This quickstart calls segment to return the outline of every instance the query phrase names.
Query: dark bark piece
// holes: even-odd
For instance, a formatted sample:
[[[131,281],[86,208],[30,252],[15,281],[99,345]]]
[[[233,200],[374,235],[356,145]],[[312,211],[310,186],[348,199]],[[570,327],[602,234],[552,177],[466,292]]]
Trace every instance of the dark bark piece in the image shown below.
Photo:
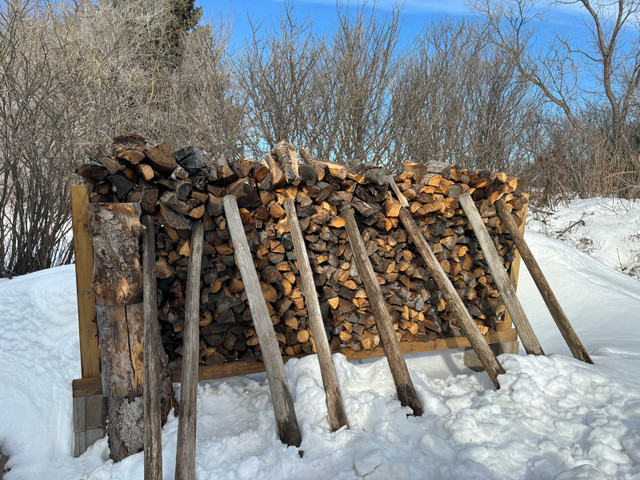
[[[91,164],[82,164],[76,171],[77,174],[85,178],[95,181],[101,181],[105,179],[109,175],[109,171],[104,167],[99,165]]]
[[[180,230],[190,230],[192,226],[192,222],[183,215],[174,211],[167,205],[160,200],[159,205],[161,214],[165,222],[170,226],[175,229]]]
[[[112,185],[115,190],[116,195],[120,200],[124,200],[129,192],[135,187],[135,183],[127,177],[123,175],[118,174],[107,176],[107,179]]]
[[[113,137],[111,148],[112,153],[116,158],[123,152],[127,150],[134,150],[144,154],[148,149],[147,139],[143,136],[135,133],[126,133]]]
[[[256,184],[251,179],[245,178],[241,178],[230,185],[226,187],[226,193],[235,196],[240,207],[251,209],[262,206],[262,202],[258,194]]]
[[[196,171],[201,169],[206,166],[202,152],[192,146],[190,146],[179,150],[175,152],[175,158],[178,164],[185,169],[189,171]]]

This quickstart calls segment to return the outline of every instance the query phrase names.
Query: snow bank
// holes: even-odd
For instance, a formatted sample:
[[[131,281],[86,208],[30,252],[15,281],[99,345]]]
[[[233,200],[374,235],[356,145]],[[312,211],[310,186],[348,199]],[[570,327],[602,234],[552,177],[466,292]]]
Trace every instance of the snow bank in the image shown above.
[[[575,328],[597,365],[585,365],[571,358],[525,268],[522,272],[518,294],[549,357],[503,355],[499,358],[508,372],[500,378],[502,389],[495,391],[485,373],[474,373],[464,368],[460,351],[407,356],[408,364],[425,411],[423,417],[415,418],[397,401],[387,363],[384,359],[349,363],[342,355],[334,355],[351,428],[332,433],[329,429],[319,369],[315,356],[289,361],[286,368],[303,437],[303,453],[279,443],[265,375],[254,375],[204,382],[198,386],[197,479],[206,479],[446,479],[640,479],[640,281],[617,272],[562,242],[531,231],[526,237]],[[142,453],[115,464],[109,460],[106,439],[101,440],[78,459],[71,458],[71,380],[80,375],[73,267],[60,267],[0,283],[0,321],[4,328],[0,343],[0,445],[11,455],[7,480],[42,478],[53,479],[143,479]],[[165,479],[173,478],[177,425],[177,419],[171,416],[162,433]]]

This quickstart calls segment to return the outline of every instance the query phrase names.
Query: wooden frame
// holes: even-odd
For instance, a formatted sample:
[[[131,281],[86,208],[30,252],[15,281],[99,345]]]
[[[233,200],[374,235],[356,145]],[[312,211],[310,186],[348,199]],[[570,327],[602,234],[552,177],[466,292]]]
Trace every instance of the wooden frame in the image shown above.
[[[72,186],[71,191],[72,215],[74,238],[74,247],[76,251],[76,269],[78,300],[78,315],[82,372],[82,378],[72,381],[73,397],[82,397],[99,394],[102,390],[99,366],[99,354],[97,334],[97,327],[95,321],[95,302],[90,291],[93,263],[91,243],[88,236],[88,216],[86,206],[89,200],[88,186]],[[198,366],[198,380],[213,379],[264,372],[264,364],[260,362],[246,362],[239,361],[213,366]],[[399,342],[403,354],[410,354],[469,347],[470,344],[466,337],[452,337],[424,342]],[[505,329],[485,335],[485,339],[491,344],[517,341],[517,334],[507,313],[505,317]],[[349,360],[359,360],[384,356],[384,350],[380,347],[370,350],[357,351],[347,347],[341,347],[332,353],[342,353]],[[515,289],[517,284],[521,258],[517,250],[510,271],[510,277]],[[172,375],[173,382],[180,382],[181,370],[173,370]],[[284,361],[301,356],[292,357],[283,356]],[[524,221],[520,229],[524,230]]]

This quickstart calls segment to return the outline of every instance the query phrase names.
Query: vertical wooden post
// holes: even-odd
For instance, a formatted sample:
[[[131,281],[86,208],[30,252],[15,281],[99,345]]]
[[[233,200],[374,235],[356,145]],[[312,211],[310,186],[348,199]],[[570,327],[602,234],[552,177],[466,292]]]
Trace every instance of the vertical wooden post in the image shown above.
[[[373,310],[376,323],[384,351],[389,363],[392,375],[400,401],[403,406],[408,406],[412,409],[415,416],[421,416],[423,411],[396,336],[391,319],[384,298],[355,220],[353,211],[350,206],[341,211],[346,223],[346,230],[359,274],[364,284],[370,304]]]
[[[88,231],[89,221],[87,207],[89,200],[89,191],[87,186],[73,185],[71,189],[71,197],[73,240],[75,257],[75,265],[78,311],[79,338],[82,378],[92,378],[100,376],[98,337],[96,318],[95,296],[91,290],[93,263],[93,251]]]
[[[290,228],[304,296],[307,308],[309,320],[312,331],[325,390],[328,413],[332,430],[337,430],[343,426],[349,426],[343,403],[336,371],[332,358],[322,316],[304,239],[298,217],[296,212],[294,200],[286,197],[284,204],[287,220]]]
[[[110,456],[115,462],[144,449],[144,440],[142,384],[143,380],[143,331],[142,306],[139,302],[142,291],[142,279],[139,254],[139,237],[143,229],[139,221],[140,207],[136,204],[100,204],[90,203],[88,207],[89,213],[89,233],[92,239],[94,256],[93,287],[96,297],[97,320],[102,357],[102,388],[108,404],[107,421],[107,431],[109,438]]]
[[[147,215],[142,218],[145,229],[143,237],[143,312],[144,334],[143,346],[144,350],[144,383],[143,387],[145,432],[144,449],[144,480],[162,480],[162,442],[160,378],[159,352],[157,347],[162,347],[157,314],[157,298],[155,264],[155,236],[153,219]]]
[[[184,349],[182,363],[182,369],[179,420],[177,441],[175,480],[193,480],[195,476],[197,393],[199,350],[199,317],[200,295],[200,278],[203,247],[204,227],[201,221],[192,226],[191,251],[189,260],[186,292],[184,338]]]
[[[496,209],[507,230],[514,240],[515,244],[539,290],[555,322],[568,346],[575,358],[587,363],[594,364],[589,355],[570,323],[545,277],[528,245],[512,217],[503,199],[499,199],[496,203]]]
[[[514,290],[501,259],[472,198],[467,192],[457,198],[473,229],[491,273],[523,344],[528,354],[545,355]]]
[[[399,190],[392,177],[388,177],[389,182],[402,206],[399,217],[408,234],[421,255],[447,302],[449,307],[456,318],[461,329],[473,348],[496,388],[500,388],[497,376],[506,372],[473,321],[462,300],[459,296],[449,278],[440,265],[422,233],[413,219],[408,208],[409,204],[404,196]]]
[[[300,447],[301,437],[292,398],[290,392],[278,343],[273,326],[261,288],[240,215],[236,198],[231,195],[226,195],[223,199],[225,214],[233,243],[236,260],[240,270],[246,293],[252,317],[262,353],[280,438],[282,442],[292,446]]]

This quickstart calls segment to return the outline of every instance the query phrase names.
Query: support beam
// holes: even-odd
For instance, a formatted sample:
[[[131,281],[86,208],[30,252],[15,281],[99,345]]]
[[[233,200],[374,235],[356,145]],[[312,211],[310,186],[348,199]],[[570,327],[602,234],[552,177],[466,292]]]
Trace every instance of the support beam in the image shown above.
[[[284,207],[292,238],[302,286],[308,313],[309,321],[311,327],[324,386],[329,417],[332,430],[337,430],[343,426],[348,426],[348,421],[344,407],[334,363],[332,358],[313,278],[313,273],[311,268],[305,243],[293,198],[285,198]]]
[[[412,408],[414,416],[421,416],[423,411],[396,336],[392,321],[390,316],[379,284],[369,258],[361,235],[356,223],[353,210],[350,206],[342,210],[342,215],[346,222],[346,229],[359,275],[363,282],[375,319],[378,331],[391,371],[393,379],[401,404]]]
[[[491,237],[473,200],[467,192],[457,198],[473,229],[497,287],[508,310],[525,349],[528,354],[544,355],[542,348],[521,305],[508,276],[504,266]]]
[[[273,326],[261,288],[240,215],[236,198],[231,195],[226,195],[223,199],[225,214],[233,243],[236,260],[240,270],[256,332],[258,337],[262,353],[270,390],[280,439],[284,444],[299,447],[301,442],[301,436],[279,346]]]
[[[523,236],[512,217],[503,198],[496,201],[496,209],[508,232],[514,240],[515,244],[547,306],[556,324],[573,355],[577,359],[587,363],[594,364],[589,355],[566,316],[541,269]]]

